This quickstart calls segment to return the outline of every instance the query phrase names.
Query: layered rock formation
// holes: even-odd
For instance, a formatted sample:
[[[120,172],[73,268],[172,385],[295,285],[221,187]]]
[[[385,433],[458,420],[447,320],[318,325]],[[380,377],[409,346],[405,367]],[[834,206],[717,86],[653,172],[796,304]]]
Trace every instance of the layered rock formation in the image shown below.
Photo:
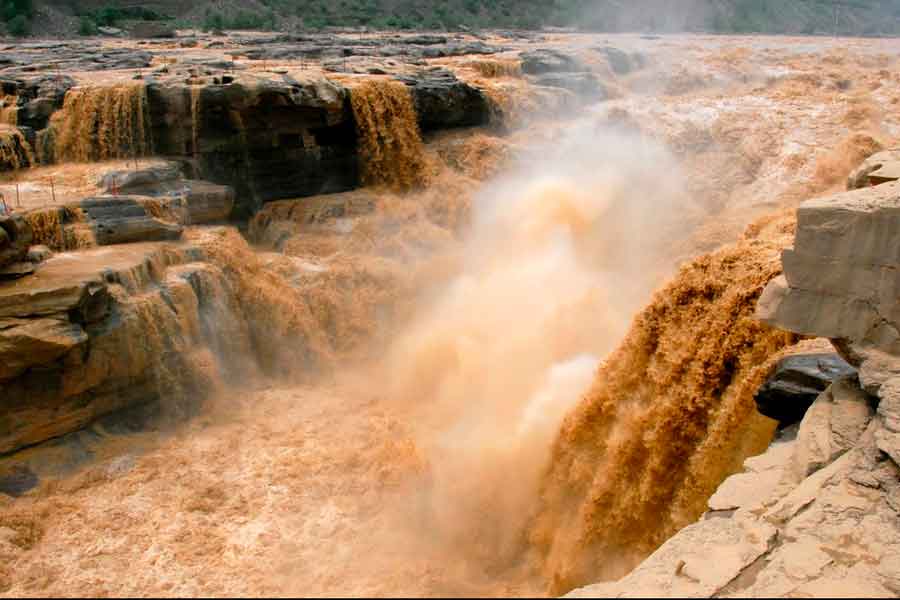
[[[63,251],[96,246],[177,239],[181,237],[183,226],[221,222],[229,219],[234,205],[234,194],[232,188],[203,181],[184,179],[177,164],[164,162],[162,165],[131,171],[118,171],[105,174],[99,183],[99,194],[57,206],[37,209],[24,213],[24,218],[31,226],[33,233],[33,243],[44,245],[55,251]]]
[[[900,279],[896,270],[900,261],[900,243],[895,233],[900,225],[900,183],[889,183],[875,187],[857,190],[805,202],[798,210],[798,222],[795,246],[783,253],[784,274],[769,285],[760,300],[758,315],[763,321],[800,333],[834,339],[838,350],[848,362],[860,367],[860,379],[867,390],[875,394],[882,383],[900,371],[894,364],[894,357],[900,357]]]
[[[103,415],[164,397],[187,401],[198,392],[203,379],[192,380],[198,350],[212,341],[200,326],[202,311],[234,306],[227,293],[214,298],[203,291],[225,286],[221,272],[208,264],[199,263],[201,252],[188,246],[144,243],[56,256],[46,261],[34,276],[0,285],[0,354],[3,358],[0,379],[3,418],[0,422],[0,455],[68,433]],[[221,315],[225,322],[236,322],[236,314]]]

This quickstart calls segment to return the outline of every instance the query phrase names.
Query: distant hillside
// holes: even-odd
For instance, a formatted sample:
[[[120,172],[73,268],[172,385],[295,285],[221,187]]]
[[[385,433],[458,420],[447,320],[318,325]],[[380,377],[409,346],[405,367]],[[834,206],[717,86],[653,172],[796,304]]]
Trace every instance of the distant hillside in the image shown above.
[[[30,29],[37,33],[64,33],[60,31],[40,31],[45,22],[91,34],[96,25],[117,25],[136,19],[165,20],[176,26],[230,29],[273,29],[296,30],[332,27],[365,27],[379,29],[539,28],[544,26],[573,27],[586,30],[659,32],[698,31],[729,33],[790,33],[858,35],[900,35],[900,0],[482,0],[200,0],[193,2],[172,0],[4,0],[2,16],[12,34]]]

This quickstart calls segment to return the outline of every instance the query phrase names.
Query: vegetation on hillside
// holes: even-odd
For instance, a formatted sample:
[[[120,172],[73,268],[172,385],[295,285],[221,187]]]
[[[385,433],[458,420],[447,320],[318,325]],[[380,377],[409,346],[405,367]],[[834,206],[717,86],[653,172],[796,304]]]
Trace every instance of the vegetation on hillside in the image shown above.
[[[736,33],[840,33],[854,35],[900,34],[900,0],[678,0],[633,0],[625,3],[619,0],[447,0],[439,2],[432,0],[261,0],[274,19],[296,17],[309,29],[330,26],[364,26],[374,28],[425,29],[489,28],[502,27],[531,29],[546,26],[571,27],[601,31],[702,31]]]
[[[900,35],[900,0],[614,0],[203,0],[193,3],[169,0],[1,0],[2,16],[10,33],[26,34],[32,23],[34,11],[33,1],[46,3],[80,18],[79,32],[87,36],[96,33],[98,26],[115,26],[123,21],[173,19],[175,25],[201,27],[207,30],[247,29],[317,30],[329,27],[364,27],[372,29],[443,30],[501,28],[533,29],[547,26],[568,27],[596,31],[628,31],[653,32],[693,31],[732,33],[789,33],[859,35]]]

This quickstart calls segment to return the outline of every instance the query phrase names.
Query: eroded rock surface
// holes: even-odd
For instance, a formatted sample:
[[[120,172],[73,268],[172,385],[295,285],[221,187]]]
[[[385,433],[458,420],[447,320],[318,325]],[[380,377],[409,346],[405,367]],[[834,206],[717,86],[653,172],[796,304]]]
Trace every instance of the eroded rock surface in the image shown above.
[[[794,439],[788,439],[788,431],[761,456],[745,462],[745,471],[726,480],[712,497],[704,519],[680,531],[623,580],[577,589],[572,596],[843,597],[894,597],[900,593],[900,442],[900,347],[897,334],[900,245],[896,235],[900,210],[900,183],[889,183],[805,202],[799,209],[795,248],[783,251],[784,275],[768,285],[758,304],[758,315],[772,325],[808,335],[835,338],[835,347],[860,369],[859,374],[837,378],[807,410]]]
[[[847,187],[850,190],[874,186],[892,182],[900,179],[900,150],[894,149],[879,152],[866,159],[848,178]]]
[[[895,357],[900,357],[900,279],[897,268],[900,263],[900,239],[896,234],[900,225],[900,183],[894,182],[807,201],[798,210],[798,224],[794,248],[783,252],[784,275],[771,282],[760,299],[758,315],[764,322],[800,333],[831,338],[837,350],[852,364],[859,367],[862,384],[870,392],[876,392],[881,383],[900,370]]]
[[[881,408],[876,416],[870,399],[851,378],[833,384],[816,402],[803,421],[794,440],[788,434],[762,455],[745,461],[745,472],[728,478],[709,501],[710,511],[703,519],[679,532],[629,575],[619,581],[588,586],[571,592],[568,597],[781,597],[785,596],[868,597],[893,597],[900,592],[896,557],[900,555],[900,464],[883,451],[880,441],[891,433]]]

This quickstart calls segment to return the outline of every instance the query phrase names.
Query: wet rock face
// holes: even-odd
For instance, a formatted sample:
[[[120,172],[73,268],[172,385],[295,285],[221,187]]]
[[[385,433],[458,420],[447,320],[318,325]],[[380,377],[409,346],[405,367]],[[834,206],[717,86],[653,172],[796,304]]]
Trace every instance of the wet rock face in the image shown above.
[[[322,78],[309,78],[300,73],[283,75],[280,79],[260,80],[236,76],[227,83],[222,79],[194,87],[182,84],[153,83],[147,87],[156,151],[161,154],[182,157],[194,163],[197,170],[204,178],[235,187],[238,200],[234,217],[248,217],[266,201],[349,190],[358,186],[359,181],[355,131],[345,89]]]
[[[754,398],[759,412],[764,415],[778,421],[782,428],[799,422],[816,399],[835,379],[855,374],[856,370],[836,354],[811,354],[790,356],[779,361],[773,374],[760,388]]]
[[[201,251],[190,246],[147,243],[91,250],[72,255],[59,255],[44,262],[34,277],[0,285],[0,455],[75,431],[100,417],[167,398],[186,404],[170,407],[178,414],[202,397],[209,373],[198,372],[193,361],[197,352],[210,345],[250,353],[245,326],[220,269],[204,262]],[[209,320],[222,323],[214,329],[203,326]],[[229,352],[219,353],[226,360]]]
[[[398,78],[410,88],[420,127],[423,131],[468,126],[486,125],[490,118],[490,105],[483,92],[461,81],[451,72],[441,69],[433,71],[425,71],[413,77],[404,77]]]
[[[69,75],[44,75],[36,77],[27,77],[12,79],[0,79],[0,84],[5,94],[16,96],[16,104],[17,110],[16,117],[17,125],[21,128],[29,128],[36,131],[46,128],[52,113],[62,107],[66,92],[75,85],[75,81]]]

